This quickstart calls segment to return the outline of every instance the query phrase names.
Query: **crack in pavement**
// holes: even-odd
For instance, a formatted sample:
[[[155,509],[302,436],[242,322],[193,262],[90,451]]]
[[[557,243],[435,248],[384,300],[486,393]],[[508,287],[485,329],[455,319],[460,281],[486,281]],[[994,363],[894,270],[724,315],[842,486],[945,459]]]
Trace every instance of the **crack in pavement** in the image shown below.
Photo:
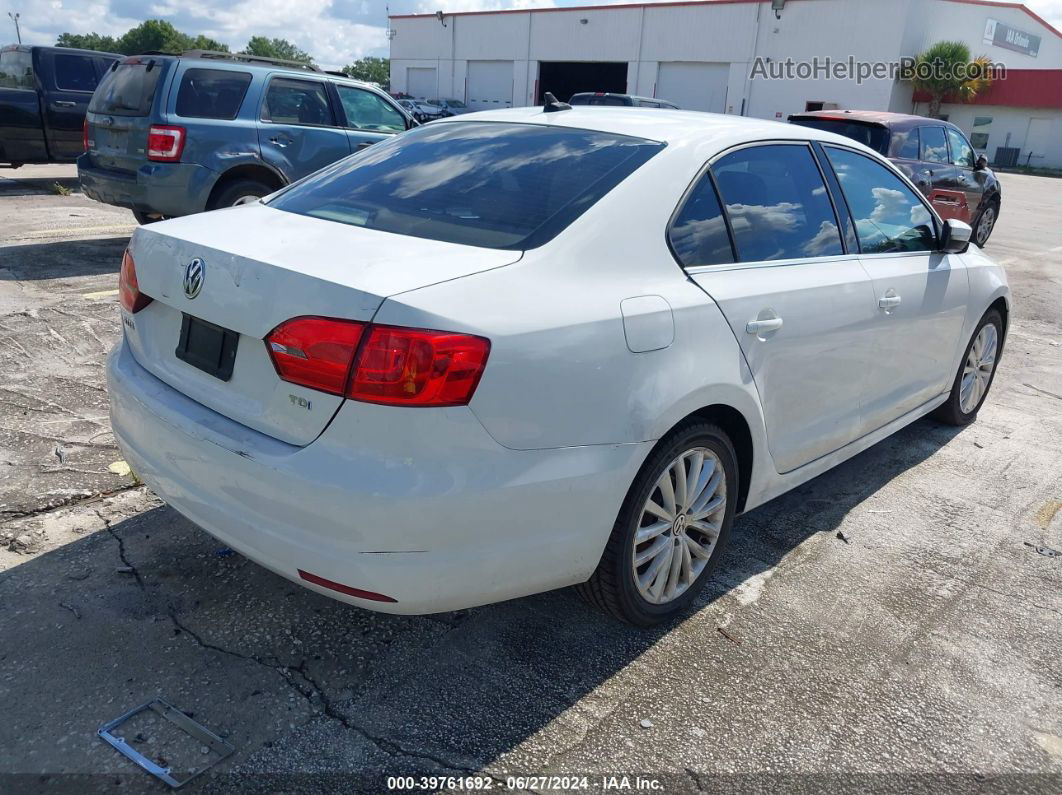
[[[353,721],[337,709],[325,690],[306,670],[307,659],[303,660],[296,665],[281,662],[278,657],[266,657],[234,651],[207,641],[178,617],[175,607],[171,603],[167,608],[167,614],[174,628],[187,635],[201,648],[256,664],[275,672],[310,704],[315,713],[320,713],[370,742],[375,747],[389,756],[394,757],[398,756],[430,762],[444,769],[466,774],[487,776],[499,784],[507,784],[503,779],[498,778],[488,771],[460,765],[430,753],[407,748],[399,743],[382,736],[376,735]],[[127,557],[124,540],[111,525],[110,521],[97,512],[97,516],[104,522],[106,531],[116,540],[120,559],[134,577],[141,592],[146,593],[146,587],[137,567]],[[308,687],[301,687],[296,680],[297,675]]]

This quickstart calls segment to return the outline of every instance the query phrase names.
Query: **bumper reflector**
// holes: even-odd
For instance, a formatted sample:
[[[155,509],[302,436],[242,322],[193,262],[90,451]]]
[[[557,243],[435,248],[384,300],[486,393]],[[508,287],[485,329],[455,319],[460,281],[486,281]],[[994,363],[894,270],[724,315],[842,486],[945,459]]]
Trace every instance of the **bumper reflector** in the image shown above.
[[[358,598],[381,602],[396,603],[396,599],[385,595],[356,588],[332,581],[300,569],[298,571],[300,577],[307,582]]]

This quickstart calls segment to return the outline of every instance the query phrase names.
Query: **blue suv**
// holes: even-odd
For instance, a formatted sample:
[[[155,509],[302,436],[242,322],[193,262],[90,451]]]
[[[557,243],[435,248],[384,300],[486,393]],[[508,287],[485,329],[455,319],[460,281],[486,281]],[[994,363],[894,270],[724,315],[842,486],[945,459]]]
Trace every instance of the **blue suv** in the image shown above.
[[[116,61],[100,82],[89,104],[85,124],[85,152],[76,161],[84,193],[98,201],[132,209],[140,223],[251,202],[327,165],[418,124],[393,99],[375,87],[307,66],[249,56],[197,51],[180,55],[140,55]]]

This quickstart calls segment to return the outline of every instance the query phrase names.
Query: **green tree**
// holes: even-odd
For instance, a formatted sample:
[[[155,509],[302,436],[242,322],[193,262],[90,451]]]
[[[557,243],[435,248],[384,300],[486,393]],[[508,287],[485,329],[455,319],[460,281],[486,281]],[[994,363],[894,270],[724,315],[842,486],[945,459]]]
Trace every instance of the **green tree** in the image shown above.
[[[370,56],[362,58],[347,66],[343,67],[342,72],[355,79],[379,84],[385,89],[389,88],[390,64],[388,58]]]
[[[956,41],[940,41],[916,57],[910,79],[915,89],[930,94],[929,116],[936,118],[940,116],[941,105],[946,98],[953,98],[964,102],[972,99],[991,84],[992,78],[989,60],[983,55],[972,62],[969,48],[965,43]]]
[[[63,32],[57,39],[56,46],[114,53],[118,52],[118,41],[114,37],[95,33],[83,34],[76,34]]]
[[[262,36],[254,36],[249,41],[243,53],[247,54],[262,57],[292,61],[309,64],[313,63],[311,56],[289,41],[279,38],[269,38]]]

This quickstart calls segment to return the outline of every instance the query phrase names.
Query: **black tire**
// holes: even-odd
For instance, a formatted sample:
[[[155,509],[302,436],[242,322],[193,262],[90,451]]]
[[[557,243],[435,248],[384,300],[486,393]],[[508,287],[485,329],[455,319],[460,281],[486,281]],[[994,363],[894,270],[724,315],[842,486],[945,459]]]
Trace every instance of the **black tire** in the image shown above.
[[[952,389],[945,403],[936,409],[932,416],[940,422],[956,426],[966,426],[974,421],[990,390],[1001,358],[1003,343],[1003,324],[1001,314],[995,309],[990,309],[981,319],[965,349],[954,380]],[[964,411],[961,404],[962,381],[971,351],[982,329],[989,324],[996,328],[996,346],[992,370],[983,393],[977,403],[968,411]]]
[[[991,236],[998,221],[1000,209],[1000,202],[998,198],[993,198],[979,214],[973,225],[972,241],[980,248],[984,248]],[[991,226],[984,235],[982,240],[979,233],[981,224],[990,222]],[[992,212],[991,216],[987,215],[990,209]]]
[[[627,494],[596,570],[587,582],[574,587],[587,602],[621,620],[642,627],[648,627],[668,621],[688,608],[703,588],[716,566],[726,543],[736,508],[738,492],[738,475],[737,460],[731,441],[723,431],[712,423],[697,418],[683,422],[661,441],[641,468]],[[662,605],[651,603],[640,594],[634,580],[632,561],[635,533],[641,522],[643,507],[656,488],[657,481],[668,466],[685,451],[700,447],[706,448],[718,457],[725,475],[726,507],[719,533],[704,568],[687,589],[672,601]]]
[[[216,209],[234,206],[249,197],[260,198],[273,192],[274,188],[259,181],[251,179],[236,179],[224,186],[214,198],[208,209]]]
[[[161,220],[165,220],[165,216],[158,214],[150,214],[142,211],[134,210],[132,211],[137,222],[141,225],[145,225],[156,222]]]

